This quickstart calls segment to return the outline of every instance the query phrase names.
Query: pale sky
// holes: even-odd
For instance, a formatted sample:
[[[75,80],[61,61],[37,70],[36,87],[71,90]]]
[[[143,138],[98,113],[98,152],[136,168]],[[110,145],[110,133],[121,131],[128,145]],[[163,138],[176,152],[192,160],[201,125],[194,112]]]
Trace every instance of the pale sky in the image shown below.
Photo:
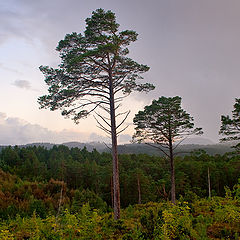
[[[174,96],[178,95],[182,97],[183,108],[193,116],[195,120],[196,127],[202,127],[205,133],[203,137],[218,143],[218,133],[220,125],[220,115],[231,114],[235,97],[240,97],[240,26],[240,0],[234,0],[131,0],[100,0],[87,0],[41,0],[37,1],[27,0],[0,0],[0,100],[0,144],[23,144],[33,142],[49,142],[60,143],[68,141],[107,141],[103,132],[97,128],[93,118],[84,119],[77,125],[68,119],[64,119],[58,111],[40,110],[36,99],[48,92],[42,73],[38,70],[40,65],[48,65],[55,68],[59,63],[60,59],[55,49],[58,43],[67,33],[85,31],[85,18],[91,16],[92,11],[101,8],[115,12],[121,30],[135,30],[139,35],[138,40],[130,46],[130,57],[138,62],[150,66],[150,70],[145,76],[144,81],[156,84],[156,89],[148,94],[141,93],[130,96],[124,105],[126,110],[131,108],[131,114],[128,120],[130,126],[119,139],[120,143],[128,141],[133,133],[132,119],[135,113],[161,96]]]

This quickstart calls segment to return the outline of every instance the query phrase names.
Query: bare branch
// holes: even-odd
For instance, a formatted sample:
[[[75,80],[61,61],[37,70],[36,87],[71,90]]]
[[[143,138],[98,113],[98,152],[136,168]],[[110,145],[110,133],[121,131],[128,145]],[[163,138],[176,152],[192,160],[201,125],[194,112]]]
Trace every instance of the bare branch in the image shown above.
[[[101,103],[97,104],[96,104],[95,108],[94,106],[89,112],[88,110],[88,114],[89,114],[95,110]]]
[[[118,117],[125,114],[129,112],[131,110],[127,111],[116,114],[116,117]]]
[[[118,135],[124,131],[130,126],[128,124],[126,127],[121,130],[117,132],[117,136]]]
[[[120,107],[123,105],[121,103],[116,106],[115,107],[115,111]]]
[[[103,144],[111,151],[112,151],[112,147],[111,149],[104,141]]]
[[[105,118],[100,115],[100,114],[96,113],[98,117],[100,117],[111,129],[111,125],[104,119]]]
[[[105,128],[99,125],[97,125],[98,128],[102,130],[107,134],[110,136],[111,136],[111,132],[108,132],[110,131]]]
[[[174,146],[173,149],[174,151],[185,139],[189,136],[186,137],[179,141],[179,143]]]
[[[118,129],[125,121],[129,115],[130,114],[130,110],[129,110],[124,118],[119,125],[116,126],[116,129]]]
[[[129,93],[127,94],[126,94],[120,97],[115,98],[115,102],[121,102],[122,100],[130,95],[130,93]]]
[[[94,117],[98,125],[96,126],[108,134],[111,135],[111,131],[106,128],[97,120],[95,116]]]
[[[167,154],[164,150],[157,146],[153,145],[149,143],[144,142],[146,143],[145,144],[158,149],[163,152],[166,156],[170,158],[169,154]]]

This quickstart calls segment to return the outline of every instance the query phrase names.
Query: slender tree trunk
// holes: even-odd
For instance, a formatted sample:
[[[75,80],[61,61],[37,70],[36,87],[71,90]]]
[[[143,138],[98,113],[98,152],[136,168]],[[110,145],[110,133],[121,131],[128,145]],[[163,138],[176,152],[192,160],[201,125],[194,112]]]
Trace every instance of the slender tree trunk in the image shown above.
[[[138,192],[138,204],[141,204],[141,188],[140,183],[139,174],[137,174],[137,178]]]
[[[112,175],[110,181],[111,195],[111,202],[112,206],[111,204],[112,208],[114,207],[114,203],[113,194],[114,196],[113,191],[113,179]]]
[[[62,180],[60,195],[59,199],[59,203],[57,212],[55,220],[55,225],[57,224],[59,215],[60,213],[62,203],[63,199],[63,195],[64,181]],[[55,231],[55,226],[54,228]]]
[[[163,183],[163,192],[164,198],[167,202],[169,194],[166,193],[165,183],[164,185]]]
[[[160,196],[163,196],[164,200],[168,201],[166,200],[168,200],[168,194],[166,192],[165,183],[164,185],[163,183],[162,188],[163,193],[160,193],[162,192],[158,189],[160,188],[157,188],[158,191]]]
[[[171,173],[171,200],[174,205],[176,202],[176,198],[175,183],[175,167],[173,153],[172,141],[170,137],[169,144],[169,151],[170,157]]]
[[[211,198],[211,188],[210,175],[209,166],[208,169],[208,186],[209,198]]]
[[[113,183],[114,203],[114,219],[116,220],[120,218],[120,195],[119,176],[118,158],[117,147],[117,141],[116,124],[115,109],[114,96],[112,79],[111,70],[109,73],[109,88],[110,108],[111,128],[112,148],[113,168]]]

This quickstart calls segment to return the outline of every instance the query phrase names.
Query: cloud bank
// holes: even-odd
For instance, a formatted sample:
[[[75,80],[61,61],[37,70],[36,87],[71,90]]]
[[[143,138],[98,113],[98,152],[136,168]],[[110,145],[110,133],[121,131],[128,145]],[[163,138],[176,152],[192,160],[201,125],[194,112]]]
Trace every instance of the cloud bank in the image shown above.
[[[106,137],[99,135],[95,133],[79,132],[66,129],[58,132],[56,131],[52,131],[37,124],[32,124],[24,120],[17,118],[13,117],[9,117],[4,113],[0,112],[0,145],[18,145],[36,142],[41,142],[60,143],[73,141],[84,142],[90,142],[94,141],[103,142],[109,143],[110,139]]]

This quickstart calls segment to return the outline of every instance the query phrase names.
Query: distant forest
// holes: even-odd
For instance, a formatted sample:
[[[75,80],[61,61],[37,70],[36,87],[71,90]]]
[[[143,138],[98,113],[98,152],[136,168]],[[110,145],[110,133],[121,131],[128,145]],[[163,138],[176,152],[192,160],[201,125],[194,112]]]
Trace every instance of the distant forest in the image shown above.
[[[181,152],[181,156],[187,155],[194,151],[201,150],[205,151],[209,155],[221,154],[225,154],[225,153],[234,151],[233,147],[234,143],[220,143],[218,144],[183,144],[178,147],[178,152]],[[59,146],[62,145],[66,146],[70,148],[78,148],[83,149],[85,146],[87,150],[91,152],[95,149],[101,153],[106,152],[110,152],[110,149],[104,143],[98,142],[81,143],[79,142],[67,142],[62,144],[46,143],[34,143],[23,145],[18,145],[18,147],[23,148],[37,146],[43,147],[49,150],[55,146]],[[163,153],[157,149],[154,148],[143,143],[137,144],[131,143],[133,144],[122,144],[118,145],[118,150],[119,154],[146,154],[150,155],[163,156]],[[0,151],[8,146],[0,146]]]

